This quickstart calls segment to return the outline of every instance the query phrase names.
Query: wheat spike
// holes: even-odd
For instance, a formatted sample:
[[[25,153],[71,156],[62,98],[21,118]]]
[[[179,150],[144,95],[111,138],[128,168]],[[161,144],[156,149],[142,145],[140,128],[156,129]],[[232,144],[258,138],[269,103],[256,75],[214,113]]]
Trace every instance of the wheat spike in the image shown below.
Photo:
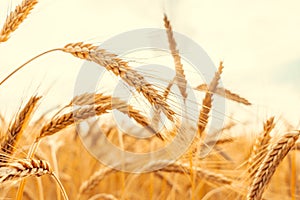
[[[9,38],[11,33],[15,31],[19,26],[26,18],[29,14],[30,12],[38,2],[37,0],[23,0],[21,4],[16,7],[14,11],[12,11],[6,19],[6,20],[2,29],[0,33],[0,43],[3,42],[7,41]]]
[[[138,92],[143,94],[144,96],[151,104],[160,108],[168,118],[169,120],[173,121],[173,117],[175,113],[163,99],[162,97],[154,87],[145,80],[145,78],[136,71],[129,66],[127,62],[124,61],[117,57],[117,55],[110,53],[103,49],[97,49],[99,48],[90,44],[84,44],[81,42],[77,43],[71,43],[66,45],[62,50],[62,51],[70,53],[76,57],[87,60],[92,61],[100,65],[105,67],[108,71],[112,71],[115,75],[120,77],[130,86],[134,87]]]
[[[154,113],[152,117],[152,123],[154,127],[155,125],[155,128],[158,128],[161,118],[161,110],[158,108],[154,107],[154,110],[153,108]],[[172,87],[175,80],[175,78],[173,78],[169,83],[167,87],[165,89],[163,93],[163,97],[165,101],[166,101],[169,94],[171,90],[171,86]],[[163,138],[161,134],[159,135]]]
[[[40,132],[38,137],[36,139],[38,142],[41,138],[52,135],[69,126],[73,124],[77,121],[80,121],[94,116],[99,115],[106,113],[110,106],[110,103],[103,103],[102,105],[94,106],[89,106],[82,108],[77,109],[72,112],[63,115],[51,120],[48,124],[44,125]]]
[[[133,107],[133,106],[127,104],[126,102],[115,97],[113,98],[110,96],[104,95],[101,93],[93,94],[95,93],[84,93],[84,94],[76,96],[73,99],[69,105],[85,106],[86,105],[98,105],[104,102],[108,102],[112,103],[108,110],[116,109],[134,119],[137,123],[141,125],[152,133],[159,137],[161,139],[163,139],[160,133],[156,133],[155,131],[150,125],[147,118],[141,114],[141,112]]]
[[[174,77],[169,83],[167,87],[165,89],[163,94],[163,98],[166,99],[167,99],[168,96],[171,91],[171,87],[173,86],[175,79]]]
[[[111,96],[105,95],[101,93],[96,93],[98,94],[92,93],[83,93],[85,94],[78,95],[74,97],[68,106],[75,105],[81,106],[88,105],[96,105],[100,104],[104,102],[111,102],[112,98]]]
[[[52,174],[52,170],[48,162],[44,160],[26,159],[20,159],[15,161],[7,163],[6,163],[0,167],[0,183],[5,183],[5,182],[18,180],[31,176],[36,176],[38,177],[47,174]]]
[[[86,194],[88,193],[96,187],[106,175],[110,173],[116,171],[112,168],[102,168],[97,171],[87,180],[82,183],[79,190],[78,199],[82,194]]]
[[[146,167],[145,165],[145,169],[151,169],[156,168],[154,169],[161,168],[157,171],[168,172],[173,172],[182,174],[186,174],[190,175],[191,171],[190,168],[192,167],[188,164],[182,163],[170,163],[170,161],[156,161],[153,163],[149,163]],[[192,166],[193,171],[199,178],[203,178],[204,179],[208,182],[219,185],[228,185],[232,184],[233,180],[221,174],[215,173],[196,166]]]
[[[203,100],[202,106],[199,117],[198,124],[198,131],[199,135],[201,135],[205,129],[206,126],[208,122],[208,116],[211,109],[212,103],[212,96],[216,89],[223,69],[223,62],[220,62],[220,64],[218,70],[215,74],[215,75],[210,84],[207,91],[205,96]]]
[[[11,162],[0,164],[0,184],[6,183],[12,181],[18,181],[31,176],[39,177],[48,174],[55,180],[60,188],[61,191],[65,200],[69,200],[68,199],[67,195],[60,181],[53,172],[53,171],[48,162],[44,160],[30,159],[19,159],[12,162]]]
[[[264,129],[263,134],[259,136],[256,140],[252,150],[251,153],[251,155],[248,160],[248,165],[250,166],[248,170],[250,174],[252,171],[254,166],[252,166],[254,161],[258,158],[263,158],[264,156],[265,155],[259,152],[263,152],[266,147],[267,149],[267,146],[271,138],[270,133],[274,127],[275,125],[274,121],[274,117],[269,118],[264,124]],[[258,164],[260,163],[256,163],[255,166]],[[259,155],[259,156],[256,155],[260,154]]]
[[[18,115],[11,126],[7,132],[7,134],[6,139],[2,142],[1,147],[1,151],[6,154],[13,154],[13,153],[18,142],[24,130],[27,126],[32,115],[35,109],[38,102],[41,98],[42,97],[33,96],[24,107]],[[5,162],[5,158],[0,161]]]
[[[215,94],[217,94],[223,97],[236,102],[239,103],[246,105],[251,105],[251,103],[246,99],[242,97],[235,93],[234,93],[227,89],[225,89],[221,87],[217,87],[215,91]],[[208,88],[207,84],[201,84],[195,88],[196,90],[208,92]]]
[[[164,26],[165,26],[169,44],[169,48],[171,51],[171,52],[175,65],[176,74],[175,79],[176,81],[182,96],[184,100],[187,98],[186,88],[187,84],[186,78],[184,73],[183,66],[181,62],[181,58],[179,52],[179,51],[176,46],[177,46],[173,33],[172,27],[169,20],[168,19],[166,13],[164,16]]]
[[[277,142],[270,146],[269,150],[258,169],[256,173],[248,191],[247,198],[249,200],[258,200],[262,199],[262,197],[263,193],[270,181],[275,171],[278,166],[288,153],[295,144],[295,143],[299,137],[300,133],[300,131],[296,131],[298,132],[289,133],[282,136],[281,136]]]
[[[230,185],[233,181],[225,176],[221,174],[216,173],[206,170],[202,168],[196,167],[193,166],[192,168],[194,172],[199,177],[204,179],[208,182],[219,185]],[[190,174],[191,173],[190,166],[185,164],[178,164],[180,165],[175,164],[171,164],[166,167],[161,169],[160,171],[169,172],[173,172],[185,174]]]

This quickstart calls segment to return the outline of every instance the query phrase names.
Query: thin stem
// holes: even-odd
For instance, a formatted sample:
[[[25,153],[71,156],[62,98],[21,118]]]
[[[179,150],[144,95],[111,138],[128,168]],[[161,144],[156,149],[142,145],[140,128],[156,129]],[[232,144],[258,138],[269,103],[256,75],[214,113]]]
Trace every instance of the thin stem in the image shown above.
[[[51,145],[50,149],[51,147],[51,154],[53,165],[54,171],[57,175],[58,176],[59,176],[59,172],[57,160],[55,152],[56,151]],[[60,190],[57,186],[56,196],[57,194],[57,200],[61,200]]]
[[[24,188],[26,183],[26,179],[22,179],[20,182],[19,187],[17,193],[16,200],[22,200]],[[34,142],[30,148],[29,153],[27,157],[28,158],[32,158],[38,147],[40,142],[39,140],[38,140]]]
[[[39,192],[39,198],[40,200],[44,200],[44,193],[41,179],[39,178],[37,179],[35,180],[37,180],[37,184]]]
[[[53,172],[51,175],[54,180],[55,180],[58,185],[63,196],[64,200],[69,200],[69,199],[63,186],[61,182],[58,178]]]
[[[295,156],[297,155],[295,151],[293,152],[291,152],[290,161],[291,159],[291,173],[290,186],[290,190],[291,198],[292,200],[296,200],[296,190],[297,186],[296,182],[297,178],[296,161],[297,157]]]
[[[0,82],[0,86],[1,85],[13,75],[24,67],[31,62],[40,57],[48,53],[56,51],[60,51],[63,49],[59,48],[57,48],[55,49],[49,50],[38,55],[32,58],[17,68],[12,72],[5,78]]]

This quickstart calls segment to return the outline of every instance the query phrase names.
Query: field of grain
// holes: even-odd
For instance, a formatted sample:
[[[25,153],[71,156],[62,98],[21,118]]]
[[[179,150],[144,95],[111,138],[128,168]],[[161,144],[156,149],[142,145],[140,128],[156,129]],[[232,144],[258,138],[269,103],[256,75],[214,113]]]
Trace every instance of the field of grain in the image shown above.
[[[172,20],[162,12],[161,23],[164,28],[169,47],[168,58],[160,55],[164,59],[171,59],[174,76],[156,77],[147,70],[143,71],[133,66],[139,59],[133,61],[100,48],[96,44],[85,41],[77,41],[40,52],[27,60],[21,61],[21,65],[15,66],[5,75],[1,72],[0,89],[6,87],[7,82],[13,82],[15,76],[22,77],[23,70],[30,67],[31,63],[46,56],[58,53],[75,61],[91,62],[104,69],[113,77],[112,81],[121,81],[132,93],[130,101],[118,97],[109,89],[102,87],[93,92],[88,91],[75,95],[70,99],[66,98],[63,104],[47,108],[44,100],[50,98],[46,91],[22,94],[22,102],[17,112],[9,114],[11,118],[1,111],[0,125],[0,199],[48,200],[52,199],[65,200],[69,199],[88,200],[104,199],[109,200],[172,199],[238,199],[256,200],[265,199],[300,199],[299,175],[300,165],[298,157],[300,147],[298,143],[300,132],[299,127],[291,125],[288,120],[280,116],[270,116],[254,124],[252,119],[239,120],[239,110],[231,110],[232,115],[218,111],[215,101],[219,98],[236,106],[242,110],[246,108],[254,112],[253,102],[247,99],[247,94],[238,94],[234,91],[243,86],[237,82],[235,88],[226,88],[221,82],[223,71],[226,71],[226,62],[219,62],[212,78],[209,82],[198,81],[190,78],[193,73],[188,69],[175,39]],[[9,45],[24,23],[30,23],[30,15],[39,3],[37,0],[23,0],[7,16],[0,33],[0,46]],[[125,122],[116,123],[115,118],[121,115],[131,122],[130,126]],[[222,127],[213,127],[212,119],[222,120]],[[159,79],[163,84],[152,83],[151,79]],[[117,154],[113,152],[111,146],[116,147],[121,153]],[[197,93],[195,99],[189,99],[190,93]],[[129,151],[137,157],[125,157]],[[56,77],[63,76],[59,71]],[[217,117],[211,113],[218,113]],[[17,84],[13,87],[22,87]],[[194,109],[191,113],[189,107]]]

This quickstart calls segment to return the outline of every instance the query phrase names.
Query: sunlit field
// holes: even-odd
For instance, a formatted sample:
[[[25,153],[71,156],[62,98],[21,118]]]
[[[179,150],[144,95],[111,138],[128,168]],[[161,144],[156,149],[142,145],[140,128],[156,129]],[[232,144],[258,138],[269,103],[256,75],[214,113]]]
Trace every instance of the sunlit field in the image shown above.
[[[200,200],[229,199],[265,200],[300,199],[299,174],[299,137],[300,133],[299,106],[299,81],[300,51],[298,1],[292,1],[288,3],[271,1],[244,3],[234,0],[205,2],[191,1],[101,1],[91,0],[69,1],[5,0],[0,2],[0,82],[0,146],[0,199],[81,200],[182,199]]]

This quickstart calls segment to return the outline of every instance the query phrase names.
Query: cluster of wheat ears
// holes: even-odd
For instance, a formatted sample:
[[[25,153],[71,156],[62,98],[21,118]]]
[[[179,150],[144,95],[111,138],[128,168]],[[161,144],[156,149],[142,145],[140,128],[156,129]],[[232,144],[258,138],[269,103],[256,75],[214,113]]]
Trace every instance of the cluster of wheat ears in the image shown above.
[[[232,134],[230,129],[237,124],[232,122],[225,126],[222,130],[218,130],[221,136],[217,141],[207,141],[216,144],[210,154],[204,158],[198,157],[200,150],[206,145],[202,142],[206,135],[206,130],[213,103],[213,95],[218,95],[230,100],[247,106],[251,105],[246,99],[224,88],[218,86],[223,68],[222,61],[210,84],[199,84],[194,90],[205,94],[203,101],[199,103],[200,107],[197,119],[197,127],[185,130],[184,134],[190,134],[189,131],[196,131],[196,135],[187,152],[175,162],[170,162],[163,160],[145,163],[145,169],[157,166],[164,166],[148,173],[136,174],[123,172],[103,165],[87,152],[81,142],[73,125],[80,122],[88,122],[89,126],[88,133],[100,154],[111,154],[103,148],[103,140],[98,139],[100,134],[105,135],[109,141],[119,146],[124,150],[140,153],[150,151],[156,148],[162,147],[179,133],[178,114],[168,100],[173,86],[178,87],[182,99],[187,100],[187,82],[184,69],[169,20],[165,14],[164,24],[171,54],[173,58],[176,74],[174,78],[163,91],[158,90],[156,86],[149,83],[145,77],[117,55],[93,45],[80,42],[68,44],[61,48],[53,49],[36,56],[17,68],[2,81],[1,85],[14,74],[30,62],[45,54],[55,51],[60,51],[78,58],[93,62],[111,72],[140,95],[154,108],[155,112],[154,116],[148,116],[140,110],[136,106],[108,94],[100,93],[86,93],[76,96],[53,116],[49,119],[43,115],[33,122],[32,118],[43,96],[33,95],[20,110],[12,121],[8,123],[3,116],[1,121],[0,186],[0,199],[62,199],[133,199],[247,199],[251,200],[266,199],[300,199],[300,192],[297,183],[299,179],[297,175],[297,142],[300,132],[291,127],[284,133],[277,133],[274,128],[276,124],[274,117],[267,119],[262,128],[253,139],[245,134]],[[131,118],[136,123],[152,133],[154,137],[143,139],[139,139],[122,133],[117,126],[105,123],[98,127],[94,125],[99,121],[90,122],[90,118],[109,114],[113,110],[117,110]],[[6,42],[12,34],[27,17],[38,1],[34,0],[24,0],[8,15],[0,34],[0,43]],[[160,119],[161,114],[165,116],[172,126],[156,132],[155,125]]]

